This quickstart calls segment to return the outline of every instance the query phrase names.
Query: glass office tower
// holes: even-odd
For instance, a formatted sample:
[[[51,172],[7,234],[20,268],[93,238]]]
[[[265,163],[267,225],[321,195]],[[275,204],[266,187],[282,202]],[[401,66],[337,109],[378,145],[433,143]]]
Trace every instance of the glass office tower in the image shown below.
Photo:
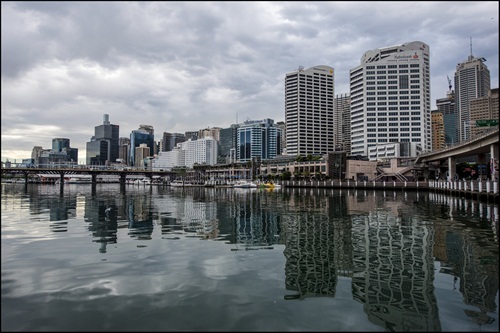
[[[90,162],[93,160],[101,164],[115,163],[119,156],[119,126],[117,125],[110,124],[108,114],[104,114],[103,119],[103,124],[95,127],[95,134],[87,144],[87,164],[94,164]],[[100,143],[95,143],[98,141],[106,141],[107,145]],[[106,147],[106,153],[100,150]]]

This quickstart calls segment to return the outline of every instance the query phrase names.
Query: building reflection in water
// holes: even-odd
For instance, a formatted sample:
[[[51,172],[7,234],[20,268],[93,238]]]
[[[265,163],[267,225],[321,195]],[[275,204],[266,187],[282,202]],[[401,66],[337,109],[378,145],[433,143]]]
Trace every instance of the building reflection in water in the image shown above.
[[[68,220],[76,218],[77,214],[76,215],[77,200],[75,195],[68,195],[55,198],[51,196],[31,195],[29,196],[30,203],[30,210],[32,215],[44,215],[47,211],[49,212],[50,230],[54,232],[68,232]],[[45,217],[43,217],[44,221]]]
[[[286,290],[294,290],[296,294],[286,295],[284,299],[300,299],[310,296],[335,296],[337,276],[345,276],[352,279],[352,297],[363,304],[367,316],[370,321],[390,331],[440,331],[441,327],[434,289],[434,260],[441,261],[447,269],[446,273],[453,275],[459,282],[459,288],[464,297],[464,304],[476,306],[478,310],[464,309],[465,314],[479,325],[490,324],[495,320],[486,314],[497,311],[495,297],[498,291],[498,208],[462,200],[462,207],[455,199],[444,196],[449,201],[437,206],[438,197],[431,193],[427,196],[412,195],[412,200],[408,201],[408,193],[355,191],[333,192],[328,196],[328,190],[293,189],[287,203],[288,214],[284,214],[283,225],[286,248],[284,252],[286,259]],[[461,219],[454,227],[450,227],[450,216],[472,216],[476,218]],[[431,224],[420,218],[418,213],[420,209],[427,211],[424,217],[437,216]],[[478,232],[468,233],[467,228],[484,228],[486,238],[477,237]],[[431,211],[439,206],[440,212]],[[441,214],[443,223],[439,223]]]
[[[370,321],[391,331],[441,331],[437,305],[433,287],[434,273],[434,264],[432,247],[434,242],[433,228],[414,217],[414,202],[395,201],[389,196],[363,196],[363,202],[358,201],[357,196],[347,196],[349,206],[368,213],[352,216],[353,269],[352,284],[353,298],[364,304],[364,309]]]
[[[128,229],[128,236],[140,240],[152,240],[156,220],[160,227],[162,239],[173,240],[183,237],[196,237],[207,240],[223,241],[230,246],[229,250],[272,249],[275,244],[284,245],[285,271],[286,300],[298,300],[308,297],[335,297],[339,276],[351,279],[352,298],[362,304],[367,317],[370,321],[389,331],[441,331],[434,286],[436,262],[441,265],[440,274],[449,274],[456,282],[455,286],[463,296],[463,312],[478,325],[489,325],[495,320],[487,314],[497,311],[496,296],[498,292],[498,207],[435,193],[414,193],[383,191],[307,189],[285,189],[271,194],[260,190],[244,190],[211,188],[159,189],[153,196],[150,191],[128,189],[118,195],[114,192],[93,196],[89,194],[59,197],[34,195],[32,214],[36,216],[50,210],[50,219],[64,223],[74,215],[78,202],[84,201],[84,218],[92,235],[92,241],[100,244],[99,252],[106,252],[106,245],[118,242],[117,231],[123,228]],[[58,228],[51,225],[51,230],[58,232]]]
[[[442,194],[430,193],[430,199],[434,202],[441,203],[441,211],[435,213],[453,216],[460,216],[477,215],[483,218],[475,220],[467,220],[463,222],[470,227],[478,227],[486,231],[482,237],[477,237],[478,234],[464,233],[463,228],[452,225],[435,225],[436,239],[434,250],[434,256],[442,263],[440,272],[454,276],[455,286],[463,295],[464,303],[477,309],[464,309],[465,314],[480,326],[493,323],[495,318],[488,316],[487,312],[497,312],[495,297],[499,288],[498,265],[498,245],[494,246],[495,242],[493,238],[498,239],[498,207],[447,196]],[[496,233],[487,232],[493,229]]]
[[[129,235],[132,238],[136,238],[140,240],[150,240],[154,229],[153,222],[153,212],[151,204],[151,195],[148,191],[144,191],[141,195],[124,195],[124,206],[126,210],[126,216],[128,221]]]
[[[238,245],[233,250],[246,249],[271,249],[271,246],[279,241],[280,227],[280,215],[267,208],[263,201],[267,197],[256,191],[250,190],[241,191],[211,188],[189,188],[179,189],[175,188],[172,192],[174,203],[167,201],[156,202],[160,212],[160,218],[163,238],[176,239],[181,234],[202,239],[212,239]]]
[[[217,239],[219,236],[219,223],[217,215],[217,204],[207,197],[204,188],[192,187],[194,188],[175,189],[173,193],[174,197],[167,200],[162,197],[155,199],[154,206],[157,207],[161,226],[162,239],[179,239],[181,235],[188,237],[194,237],[202,239]]]
[[[283,228],[286,247],[284,253],[286,260],[285,272],[286,276],[285,286],[287,290],[295,291],[294,294],[285,295],[285,299],[300,299],[313,296],[335,296],[338,274],[352,271],[351,256],[351,223],[347,216],[345,198],[339,195],[329,197],[325,196],[304,195],[295,190],[287,202],[286,209],[292,213],[285,215]]]
[[[235,195],[233,209],[232,208],[230,219],[234,221],[235,244],[241,245],[244,250],[267,249],[273,249],[272,245],[280,242],[280,226],[281,216],[273,209],[274,205],[267,201],[273,197],[262,195],[263,193],[256,190],[240,189],[234,191]]]
[[[108,197],[104,196],[98,197],[85,196],[85,204],[84,219],[88,224],[88,230],[92,232],[92,241],[100,244],[99,252],[104,253],[108,252],[106,248],[108,244],[113,244],[117,242],[117,231],[118,227],[117,216],[118,213],[117,208],[112,197]]]

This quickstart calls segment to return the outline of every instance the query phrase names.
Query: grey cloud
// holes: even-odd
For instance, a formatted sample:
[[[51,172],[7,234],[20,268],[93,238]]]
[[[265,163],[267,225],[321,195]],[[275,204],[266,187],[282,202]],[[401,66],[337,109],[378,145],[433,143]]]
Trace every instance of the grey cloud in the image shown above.
[[[39,134],[26,138],[22,145],[27,152],[35,145],[45,145],[55,136],[70,137],[72,143],[83,151],[96,126],[102,122],[102,114],[109,113],[111,122],[120,125],[120,136],[127,136],[142,123],[154,124],[157,135],[165,131],[180,132],[199,129],[208,125],[226,127],[238,120],[268,118],[284,120],[284,79],[286,74],[301,66],[329,65],[335,68],[335,94],[349,94],[349,70],[358,65],[363,53],[371,49],[418,40],[431,46],[431,100],[444,97],[447,89],[446,75],[453,75],[457,63],[466,59],[469,53],[469,38],[473,36],[473,54],[486,58],[492,75],[492,87],[498,86],[498,3],[490,2],[230,2],[2,2],[2,152],[19,143],[4,134],[29,129],[33,123],[48,129],[44,141]]]

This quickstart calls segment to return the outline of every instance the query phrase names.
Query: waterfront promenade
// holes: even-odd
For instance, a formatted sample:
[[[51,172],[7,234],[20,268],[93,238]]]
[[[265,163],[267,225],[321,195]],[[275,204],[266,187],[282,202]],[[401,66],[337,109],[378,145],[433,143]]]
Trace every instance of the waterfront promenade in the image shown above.
[[[498,181],[484,180],[464,180],[448,181],[444,180],[406,181],[367,181],[345,180],[279,180],[275,182],[283,187],[324,188],[341,189],[345,188],[360,189],[387,190],[413,190],[432,191],[482,201],[499,203],[499,194]],[[27,168],[15,167],[5,168],[1,168],[2,182],[4,182],[3,176],[8,174],[23,175],[15,181],[21,181],[27,184],[29,174],[52,173],[62,179],[67,175],[87,174],[92,176],[92,182],[95,186],[96,180],[98,175],[118,176],[119,182],[125,185],[127,176],[155,177],[162,177],[176,175],[176,173],[171,171],[127,170],[111,170],[77,169]],[[168,186],[168,182],[159,183]],[[202,181],[199,186],[204,186]]]
[[[446,181],[442,180],[436,181],[432,180],[428,181],[403,182],[389,181],[378,182],[346,180],[341,181],[337,180],[311,181],[302,180],[300,181],[279,181],[278,183],[285,187],[323,188],[352,189],[395,190],[394,191],[408,190],[413,191],[418,190],[449,194],[470,199],[499,203],[499,194],[498,181],[482,180],[468,180]]]

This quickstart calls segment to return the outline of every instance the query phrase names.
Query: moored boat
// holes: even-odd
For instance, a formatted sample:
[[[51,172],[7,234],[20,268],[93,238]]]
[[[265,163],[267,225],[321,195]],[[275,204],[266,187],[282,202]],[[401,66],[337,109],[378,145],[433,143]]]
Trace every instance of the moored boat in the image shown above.
[[[258,186],[254,182],[247,180],[237,180],[233,185],[233,187],[238,188],[257,188]]]
[[[169,185],[173,187],[183,187],[184,185],[184,181],[180,180],[175,180],[171,182],[170,183]]]
[[[151,185],[152,183],[151,184],[151,179],[147,177],[143,177],[145,178],[139,179],[134,180],[134,184],[137,185]]]
[[[70,176],[69,178],[65,178],[64,180],[64,184],[90,184],[92,183],[92,179],[91,176]]]

